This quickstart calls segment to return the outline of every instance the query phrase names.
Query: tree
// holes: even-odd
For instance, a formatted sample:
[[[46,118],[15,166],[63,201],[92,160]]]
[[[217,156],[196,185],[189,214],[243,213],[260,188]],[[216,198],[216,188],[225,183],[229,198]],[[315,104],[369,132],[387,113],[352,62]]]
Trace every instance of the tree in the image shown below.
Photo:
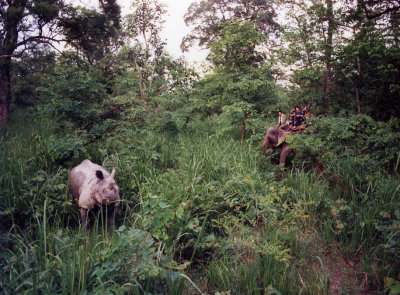
[[[331,103],[330,99],[332,90],[332,64],[334,60],[334,47],[337,37],[342,33],[337,28],[337,24],[336,15],[339,14],[338,8],[334,9],[336,1],[330,0],[318,1],[314,0],[310,1],[285,1],[279,1],[284,6],[290,21],[285,27],[284,43],[287,45],[281,50],[281,56],[283,62],[293,67],[294,76],[292,81],[296,83],[302,91],[310,90],[308,98],[319,97],[317,104],[322,104],[322,109],[326,110],[330,107]]]
[[[221,0],[195,2],[191,5],[185,17],[186,25],[195,25],[191,34],[185,37],[181,46],[183,50],[196,43],[211,50],[209,57],[214,66],[214,73],[206,80],[206,84],[202,92],[212,113],[223,110],[242,123],[242,137],[241,142],[243,142],[246,132],[246,122],[250,115],[257,112],[258,104],[268,104],[268,100],[273,98],[273,81],[271,68],[265,63],[266,53],[261,48],[269,45],[267,41],[272,33],[279,34],[280,26],[273,20],[276,16],[273,6],[273,1],[269,0],[256,1],[252,0],[237,0],[231,1]]]
[[[11,87],[11,64],[12,58],[22,57],[42,43],[52,44],[55,41],[61,41],[55,38],[61,34],[56,21],[63,4],[61,0],[1,0],[0,3],[0,97],[0,126],[6,125],[9,115],[12,96]]]
[[[333,37],[336,26],[334,16],[333,4],[333,0],[325,0],[326,6],[325,13],[322,14],[321,20],[325,20],[327,24],[326,32],[326,36],[324,40],[324,62],[325,68],[324,79],[325,83],[323,101],[323,107],[328,108],[330,104],[329,97],[331,90],[331,78],[333,47]]]
[[[349,39],[344,39],[337,51],[337,60],[333,67],[335,74],[336,84],[346,98],[351,94],[355,99],[340,102],[349,109],[356,109],[358,114],[364,113],[370,115],[374,118],[380,120],[388,120],[391,116],[395,116],[399,117],[400,105],[400,54],[396,46],[389,41],[384,33],[369,26],[369,24],[359,28],[355,34]]]
[[[367,19],[370,20],[387,16],[393,13],[400,11],[400,1],[398,0],[387,0],[373,1],[357,0],[357,2],[358,6],[362,8],[364,12]]]
[[[91,76],[90,65],[83,59],[82,59],[75,53],[66,52],[58,61],[52,71],[43,77],[43,86],[39,89],[42,100],[48,104],[42,109],[43,113],[47,113],[65,127],[67,123],[76,128],[82,128],[86,125],[91,124],[100,116],[100,105],[106,96],[105,88],[103,84],[99,83],[95,78]]]
[[[220,31],[225,27],[224,23],[231,19],[236,19],[249,21],[256,24],[255,29],[266,36],[272,33],[278,33],[280,28],[274,19],[276,16],[272,0],[260,0],[256,1],[252,0],[214,0],[208,1],[202,0],[202,1],[191,4],[185,17],[185,24],[194,26],[192,33],[185,37],[181,45],[182,49],[186,49],[197,42],[201,46],[207,46],[210,42],[220,38]]]
[[[210,93],[204,92],[209,99],[208,104],[218,109],[222,107],[223,111],[227,112],[233,117],[235,121],[241,121],[242,129],[241,143],[243,143],[246,133],[246,123],[249,116],[262,110],[263,106],[273,101],[275,97],[274,92],[272,73],[271,69],[265,62],[265,55],[260,49],[260,45],[265,40],[265,36],[260,32],[256,30],[256,24],[250,21],[245,21],[238,19],[232,19],[225,22],[224,27],[220,30],[218,39],[209,42],[210,58],[215,67],[207,89]]]
[[[90,64],[96,65],[107,55],[119,48],[121,44],[120,42],[120,9],[115,0],[99,0],[101,11],[91,10],[81,7],[69,7],[64,10],[63,16],[60,20],[60,25],[63,29],[68,44],[80,51],[85,55]]]
[[[398,26],[400,16],[397,1],[330,0],[320,1],[283,1],[291,21],[285,28],[285,46],[280,52],[287,65],[291,67],[293,73],[291,80],[295,86],[292,95],[296,97],[296,102],[306,103],[315,102],[314,108],[321,112],[364,113],[371,115],[376,119],[389,119],[391,115],[398,116],[399,110],[399,84],[398,79],[400,71],[399,61],[400,57],[398,50],[400,33]]]
[[[56,62],[56,53],[48,46],[34,51],[28,56],[21,59],[12,61],[11,79],[13,103],[14,103],[16,107],[31,106],[35,106],[42,102],[39,95],[38,90],[42,85],[44,76],[52,72]]]
[[[262,34],[256,30],[254,23],[247,21],[243,21],[236,19],[232,19],[225,22],[223,27],[220,31],[218,39],[209,42],[208,46],[211,52],[210,59],[215,66],[223,68],[227,73],[237,74],[246,72],[249,68],[256,67],[260,62],[264,60],[265,56],[261,51],[258,51],[256,47],[261,44],[264,39]]]
[[[143,101],[146,101],[150,90],[152,89],[154,79],[157,73],[157,69],[164,53],[164,46],[165,44],[161,39],[159,34],[164,23],[163,16],[166,12],[165,6],[157,0],[135,0],[131,6],[133,12],[125,17],[126,34],[128,38],[127,43],[131,42],[135,45],[128,50],[138,75],[140,96]]]

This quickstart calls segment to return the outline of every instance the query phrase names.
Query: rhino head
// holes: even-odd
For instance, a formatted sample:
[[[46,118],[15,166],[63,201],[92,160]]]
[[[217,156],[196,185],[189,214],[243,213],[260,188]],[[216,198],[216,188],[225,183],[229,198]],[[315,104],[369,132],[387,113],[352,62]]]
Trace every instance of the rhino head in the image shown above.
[[[100,170],[96,170],[96,176],[98,180],[98,182],[96,186],[96,192],[95,197],[98,204],[105,205],[109,203],[113,203],[119,200],[119,188],[116,183],[114,178],[115,174],[115,168],[113,168],[111,174],[109,175],[104,175],[104,173]]]

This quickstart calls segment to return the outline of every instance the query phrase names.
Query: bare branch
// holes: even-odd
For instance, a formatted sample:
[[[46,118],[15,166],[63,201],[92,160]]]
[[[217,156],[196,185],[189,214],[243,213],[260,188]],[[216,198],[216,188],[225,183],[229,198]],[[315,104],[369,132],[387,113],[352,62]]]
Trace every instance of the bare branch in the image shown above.
[[[386,9],[378,13],[371,15],[369,10],[368,9],[367,5],[364,0],[361,0],[360,3],[368,20],[372,20],[380,17],[386,14],[400,10],[400,5],[395,6],[386,8]],[[370,4],[370,6],[374,6],[377,4],[381,3],[381,1],[375,1]],[[397,2],[399,4],[400,4],[398,0]]]
[[[367,11],[365,12],[367,17],[367,19],[371,20],[377,18],[378,18],[383,15],[388,14],[388,13],[400,10],[400,6],[396,6],[394,7],[388,8],[385,10],[379,13],[372,15],[368,15]]]
[[[50,41],[59,43],[62,42],[66,42],[69,40],[63,39],[58,39],[50,37],[48,37],[38,34],[40,35],[35,36],[31,36],[19,42],[18,42],[16,47],[22,46],[32,42],[34,42],[49,43]],[[54,45],[53,47],[55,48]]]

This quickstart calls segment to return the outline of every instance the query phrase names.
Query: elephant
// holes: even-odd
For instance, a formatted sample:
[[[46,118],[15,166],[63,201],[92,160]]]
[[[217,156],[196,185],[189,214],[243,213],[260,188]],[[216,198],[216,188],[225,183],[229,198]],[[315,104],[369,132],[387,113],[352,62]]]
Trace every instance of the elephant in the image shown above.
[[[276,147],[281,146],[282,148],[280,155],[280,164],[285,164],[287,156],[289,155],[290,151],[288,148],[289,145],[285,140],[288,135],[292,132],[280,129],[276,127],[270,127],[267,131],[265,137],[264,136],[263,149],[264,150],[266,155],[272,152]],[[270,148],[268,147],[271,146]]]

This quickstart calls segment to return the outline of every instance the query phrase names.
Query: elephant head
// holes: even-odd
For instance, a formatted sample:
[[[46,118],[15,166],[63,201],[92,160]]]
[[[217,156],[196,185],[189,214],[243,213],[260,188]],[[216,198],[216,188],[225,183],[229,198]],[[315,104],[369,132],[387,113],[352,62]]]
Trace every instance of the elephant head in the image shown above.
[[[284,164],[289,153],[287,149],[288,145],[285,141],[286,137],[292,132],[280,129],[276,127],[270,127],[267,131],[266,136],[265,134],[263,145],[263,150],[265,151],[265,155],[273,151],[275,147],[281,146],[282,150],[280,156],[280,164]]]

